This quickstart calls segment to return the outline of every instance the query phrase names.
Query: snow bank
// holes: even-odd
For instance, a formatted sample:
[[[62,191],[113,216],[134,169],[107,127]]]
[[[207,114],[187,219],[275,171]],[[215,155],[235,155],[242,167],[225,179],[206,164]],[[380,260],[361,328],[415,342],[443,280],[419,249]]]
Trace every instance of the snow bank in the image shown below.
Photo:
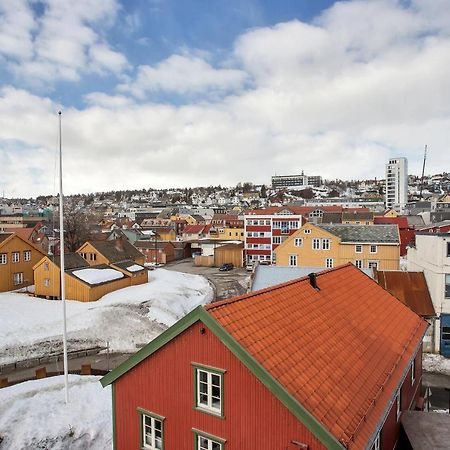
[[[426,353],[423,353],[423,370],[427,372],[439,373],[450,376],[450,359],[443,357],[442,355]]]
[[[108,268],[101,269],[89,268],[77,270],[72,272],[73,275],[89,284],[97,284],[115,280],[118,279],[123,278],[123,273],[114,269]]]
[[[126,268],[126,270],[127,270],[131,272],[135,272],[140,271],[144,269],[142,266],[135,264],[133,265],[132,265]]]
[[[111,448],[112,438],[111,391],[109,386],[103,389],[99,382],[99,377],[69,375],[69,404],[65,405],[64,394],[64,377],[60,376],[22,383],[11,387],[0,389],[0,435],[3,441],[0,445],[1,450],[27,450],[44,449],[61,450],[65,449],[78,450],[102,450]]]
[[[149,283],[125,288],[108,294],[95,302],[86,303],[74,301],[66,301],[67,311],[68,345],[69,351],[109,344],[112,352],[135,352],[137,348],[147,343],[197,306],[212,301],[213,291],[207,280],[202,276],[186,274],[160,269],[149,272]],[[0,293],[0,364],[6,364],[17,361],[47,355],[52,352],[62,352],[62,302],[53,300],[46,300],[15,293]]]

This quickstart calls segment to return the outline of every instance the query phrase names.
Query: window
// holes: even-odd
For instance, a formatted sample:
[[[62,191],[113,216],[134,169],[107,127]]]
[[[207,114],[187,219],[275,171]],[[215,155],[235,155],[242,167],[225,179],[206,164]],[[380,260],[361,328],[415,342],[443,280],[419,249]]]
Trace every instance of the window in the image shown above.
[[[14,273],[13,276],[13,283],[15,286],[23,283],[23,273]]]
[[[49,287],[50,285],[50,279],[46,278],[44,280],[44,285],[45,287]]]
[[[266,220],[265,223],[265,225],[270,226],[271,222],[270,224],[270,220]]]
[[[411,385],[414,385],[415,379],[415,359],[413,359],[411,363]]]
[[[399,388],[399,390],[396,397],[396,413],[397,421],[399,420],[401,412],[401,391]]]
[[[312,249],[315,250],[319,250],[320,248],[320,239],[318,238],[313,238],[312,243]]]
[[[20,260],[20,252],[12,252],[12,262],[14,263],[18,263]]]
[[[45,271],[48,271],[49,270],[49,266],[48,262],[44,262],[44,265],[43,266]]]
[[[304,232],[304,234],[311,234],[311,229],[305,229]]]
[[[363,267],[363,261],[361,260],[355,260],[354,264],[357,268],[362,269]]]
[[[322,249],[325,250],[329,250],[330,248],[330,239],[322,239]]]
[[[223,383],[223,377],[224,371],[219,369],[212,369],[201,366],[199,367],[194,367],[195,384],[196,388],[195,403],[196,408],[209,412],[213,414],[223,416],[223,401],[222,397]]]
[[[274,236],[273,239],[273,244],[280,244],[281,242],[281,237],[279,236]]]
[[[97,257],[96,253],[90,253],[89,256],[90,261],[96,261]]]
[[[5,265],[3,264],[7,264],[7,259],[8,261],[7,254],[8,253],[0,253],[0,264]]]
[[[156,450],[162,450],[164,442],[163,441],[163,422],[164,418],[148,412],[140,410],[141,418],[141,446],[143,449]]]
[[[450,298],[450,274],[446,274],[445,277],[445,298]]]
[[[224,448],[225,440],[208,434],[194,429],[195,439],[195,450],[223,450]]]
[[[295,238],[294,241],[294,246],[298,247],[302,247],[303,245],[303,238]]]
[[[31,261],[31,251],[27,250],[25,251],[24,252],[24,261]]]
[[[326,258],[325,262],[326,268],[333,268],[333,258]]]
[[[274,221],[273,224],[273,228],[277,228],[277,229],[281,228],[281,222],[279,221]]]
[[[377,245],[370,245],[370,253],[377,253]]]
[[[289,266],[294,267],[298,266],[297,265],[297,256],[296,254],[293,254],[289,255]]]
[[[380,450],[381,446],[380,448],[381,437],[379,432],[375,440],[371,450]]]
[[[371,268],[374,269],[378,269],[379,262],[377,261],[368,261],[368,268],[371,269]]]
[[[362,245],[355,245],[355,253],[362,253]]]
[[[447,242],[447,257],[450,257],[450,242]]]

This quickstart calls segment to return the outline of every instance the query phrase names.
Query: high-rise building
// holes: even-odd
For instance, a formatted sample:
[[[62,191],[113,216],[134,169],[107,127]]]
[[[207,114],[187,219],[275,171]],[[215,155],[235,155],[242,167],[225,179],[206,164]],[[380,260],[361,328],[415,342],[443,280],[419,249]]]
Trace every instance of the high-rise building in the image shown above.
[[[311,187],[316,187],[320,186],[322,181],[320,176],[308,176],[303,173],[300,175],[292,175],[272,176],[272,188],[277,190],[280,189],[296,189],[300,190]]]
[[[390,209],[394,209],[402,213],[408,200],[408,179],[407,158],[401,157],[390,159],[386,167],[386,185],[385,189],[386,203],[386,208]]]

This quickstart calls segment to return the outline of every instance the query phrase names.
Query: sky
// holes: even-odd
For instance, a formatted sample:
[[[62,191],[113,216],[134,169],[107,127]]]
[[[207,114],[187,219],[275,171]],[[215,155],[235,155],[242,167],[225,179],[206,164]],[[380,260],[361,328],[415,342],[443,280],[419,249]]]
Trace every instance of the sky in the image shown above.
[[[421,174],[424,145],[428,144],[427,174],[450,171],[450,0],[360,0],[335,2],[326,0],[106,0],[0,0],[0,193],[8,197],[33,197],[57,192],[58,111],[62,110],[63,185],[66,194],[145,188],[161,188],[216,185],[231,186],[247,181],[270,184],[270,176],[302,173],[333,179],[383,178],[388,158],[402,156],[408,157],[410,174]]]

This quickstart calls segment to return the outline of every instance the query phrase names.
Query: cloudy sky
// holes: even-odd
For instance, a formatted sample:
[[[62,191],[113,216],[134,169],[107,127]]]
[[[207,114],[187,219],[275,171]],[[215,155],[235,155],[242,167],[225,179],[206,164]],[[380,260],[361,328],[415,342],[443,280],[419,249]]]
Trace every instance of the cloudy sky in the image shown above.
[[[63,111],[64,186],[67,193],[155,187],[234,185],[241,180],[269,184],[271,175],[299,173],[346,179],[382,177],[388,157],[407,156],[411,173],[420,174],[424,144],[429,144],[428,174],[450,170],[450,0],[363,0],[335,2],[326,0],[88,0],[0,0],[0,196],[4,189],[6,197],[53,194],[57,185],[55,172],[58,135],[58,109]]]

